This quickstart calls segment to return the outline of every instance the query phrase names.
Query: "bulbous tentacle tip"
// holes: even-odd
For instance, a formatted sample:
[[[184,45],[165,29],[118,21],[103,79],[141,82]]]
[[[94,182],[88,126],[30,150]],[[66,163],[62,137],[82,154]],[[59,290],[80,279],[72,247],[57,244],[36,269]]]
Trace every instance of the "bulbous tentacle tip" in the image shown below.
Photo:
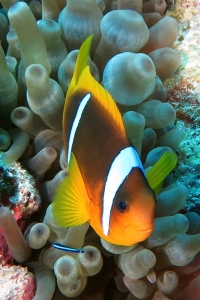
[[[8,11],[8,17],[11,18],[12,18],[13,13],[14,14],[18,14],[22,11],[28,9],[29,11],[29,6],[24,2],[17,2],[15,3],[11,6],[10,7]]]
[[[103,79],[102,83],[104,87],[108,90],[116,102],[120,104],[125,106],[136,105],[140,103],[146,99],[153,91],[155,87],[155,83],[156,71],[153,62],[147,55],[140,53],[137,54],[128,52],[124,52],[116,55],[109,61],[105,67],[103,74]]]

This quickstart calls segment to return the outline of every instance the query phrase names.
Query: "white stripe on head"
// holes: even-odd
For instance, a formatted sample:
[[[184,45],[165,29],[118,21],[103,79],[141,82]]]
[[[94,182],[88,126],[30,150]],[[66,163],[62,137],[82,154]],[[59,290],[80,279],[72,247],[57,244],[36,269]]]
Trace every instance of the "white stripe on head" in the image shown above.
[[[114,198],[117,191],[120,186],[129,174],[131,172],[132,168],[137,167],[141,169],[144,174],[144,170],[142,164],[138,155],[136,151],[133,147],[127,147],[119,152],[119,153],[114,159],[111,165],[107,178],[105,185],[104,193],[103,198],[103,210],[102,221],[103,233],[107,236],[109,232],[109,226],[110,220],[111,210],[113,203]]]
[[[85,107],[91,97],[91,94],[87,94],[81,101],[80,103],[74,119],[71,130],[69,140],[68,149],[67,164],[69,165],[70,158],[71,152],[72,147],[76,131],[80,121],[82,115]]]

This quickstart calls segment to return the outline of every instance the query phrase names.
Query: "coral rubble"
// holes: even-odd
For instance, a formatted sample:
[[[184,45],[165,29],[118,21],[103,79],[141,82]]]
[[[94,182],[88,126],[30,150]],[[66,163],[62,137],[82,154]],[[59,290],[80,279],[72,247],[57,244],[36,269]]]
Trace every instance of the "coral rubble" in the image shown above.
[[[38,0],[34,1],[0,0],[3,7],[0,11],[0,201],[0,274],[1,278],[0,298],[18,300],[40,299],[57,300],[72,298],[76,300],[136,300],[140,299],[153,300],[196,300],[200,295],[200,243],[199,166],[200,162],[199,149],[200,138],[199,119],[199,74],[197,70],[199,50],[199,20],[200,6],[198,2],[143,0],[126,1],[98,0],[67,0]],[[58,185],[68,174],[63,142],[62,119],[65,97],[73,72],[79,49],[82,43],[90,34],[94,35],[90,58],[88,62],[92,74],[113,97],[123,117],[127,135],[140,156],[147,173],[165,152],[177,151],[179,159],[178,166],[165,180],[157,195],[158,201],[155,210],[155,228],[153,234],[143,242],[128,247],[111,244],[101,239],[87,223],[77,227],[61,228],[54,219],[52,212],[52,201]],[[84,253],[73,253],[53,248],[51,243],[60,243],[68,247],[83,248]],[[26,283],[31,289],[25,288]],[[41,207],[41,211],[34,213]]]
[[[200,54],[200,48],[199,43],[200,35],[198,29],[200,25],[199,17],[200,11],[200,5],[198,1],[181,1],[179,0],[173,5],[171,10],[167,13],[178,20],[178,38],[174,44],[174,49],[179,52],[181,59],[179,70],[172,78],[166,80],[165,85],[168,92],[167,101],[173,105],[176,109],[178,119],[176,126],[178,128],[186,128],[186,136],[179,150],[179,161],[175,176],[179,180],[189,188],[188,200],[186,205],[187,209],[199,212],[199,206],[198,202],[200,193],[198,176],[200,159],[199,152],[200,120],[199,116],[200,86],[200,81],[199,62],[198,58]]]
[[[17,300],[19,299],[24,300],[30,300],[34,298],[36,286],[35,282],[35,278],[32,273],[27,270],[28,269],[20,266],[10,266],[0,265],[0,275],[1,279],[0,286],[0,297],[2,300],[6,300],[10,299]]]
[[[36,188],[34,184],[33,178],[26,170],[21,167],[19,163],[15,162],[9,162],[5,163],[1,157],[0,162],[0,201],[1,205],[0,210],[0,221],[1,225],[0,232],[0,244],[1,262],[2,264],[9,263],[13,262],[13,258],[20,262],[24,261],[28,259],[30,255],[30,250],[23,237],[21,233],[20,229],[23,230],[25,225],[26,220],[35,212],[37,211],[40,206],[40,197]],[[7,243],[8,244],[10,252],[8,250]],[[16,252],[16,256],[12,255]],[[17,251],[19,254],[18,256]]]

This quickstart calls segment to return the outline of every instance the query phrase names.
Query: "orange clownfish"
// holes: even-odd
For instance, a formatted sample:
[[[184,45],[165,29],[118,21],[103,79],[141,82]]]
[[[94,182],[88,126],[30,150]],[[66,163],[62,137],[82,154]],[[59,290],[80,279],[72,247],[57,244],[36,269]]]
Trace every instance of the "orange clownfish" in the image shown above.
[[[60,185],[55,195],[52,207],[55,220],[61,227],[76,226],[88,222],[92,226],[99,236],[108,242],[118,245],[130,246],[144,240],[150,236],[154,228],[154,212],[156,197],[146,178],[139,156],[127,137],[121,115],[114,101],[109,93],[93,78],[87,65],[92,36],[89,36],[83,44],[80,49],[72,79],[67,93],[63,118],[63,126],[64,144],[68,169],[68,175]],[[160,177],[156,182],[155,187],[161,182]]]

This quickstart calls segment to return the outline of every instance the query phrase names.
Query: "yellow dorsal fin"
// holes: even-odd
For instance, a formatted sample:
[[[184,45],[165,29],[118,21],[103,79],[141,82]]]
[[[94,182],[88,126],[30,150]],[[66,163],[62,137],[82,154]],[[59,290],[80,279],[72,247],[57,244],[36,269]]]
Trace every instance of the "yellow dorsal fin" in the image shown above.
[[[92,41],[93,35],[90,35],[82,44],[78,54],[76,62],[74,71],[73,76],[70,82],[70,84],[68,88],[66,98],[65,105],[63,113],[63,122],[66,115],[66,111],[67,105],[66,106],[67,100],[68,99],[70,99],[70,97],[73,93],[76,88],[77,85],[82,72],[87,65],[89,56],[90,49]]]
[[[163,181],[167,176],[175,167],[178,159],[176,154],[173,152],[165,152],[163,155],[156,163],[147,173],[146,176],[150,186],[156,193],[159,193],[162,188],[162,183]]]
[[[72,79],[69,86],[67,94],[72,94],[77,85],[80,77],[84,68],[88,65],[88,61],[90,49],[92,41],[93,35],[90,35],[83,43],[80,48],[76,62],[74,71]]]
[[[78,226],[84,223],[90,219],[89,210],[90,200],[88,196],[84,182],[76,159],[72,152],[71,155],[68,172],[68,176],[62,181],[57,190],[53,202],[52,207],[53,215],[57,223],[62,227]]]
[[[86,93],[90,93],[104,108],[110,114],[110,118],[114,120],[118,126],[121,131],[125,134],[125,130],[122,118],[118,108],[115,102],[111,96],[94,78],[91,74],[88,65],[83,71],[80,77],[76,90],[81,90],[85,92]]]

